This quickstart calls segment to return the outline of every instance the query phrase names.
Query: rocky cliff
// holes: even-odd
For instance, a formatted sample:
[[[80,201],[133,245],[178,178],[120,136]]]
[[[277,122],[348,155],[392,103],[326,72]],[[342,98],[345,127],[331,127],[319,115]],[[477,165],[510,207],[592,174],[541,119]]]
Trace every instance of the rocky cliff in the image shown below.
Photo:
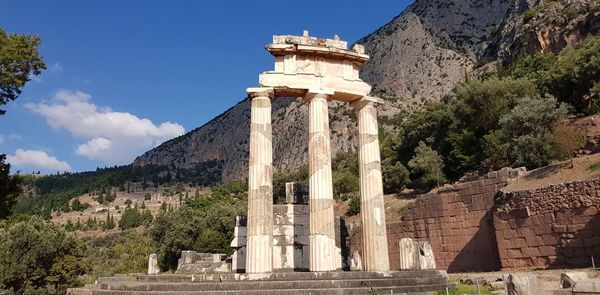
[[[555,51],[582,38],[590,32],[598,32],[598,0],[562,0],[542,4],[540,0],[417,0],[397,17],[376,31],[357,42],[363,44],[371,58],[361,73],[362,79],[373,85],[375,93],[386,100],[386,104],[380,107],[381,123],[385,125],[385,117],[396,115],[402,110],[411,111],[426,102],[438,100],[447,94],[479,65],[498,60],[508,63],[520,54],[548,50]],[[248,99],[244,100],[206,124],[178,138],[168,141],[138,157],[133,164],[142,166],[153,164],[189,168],[207,161],[218,160],[222,162],[222,180],[227,181],[244,178],[247,174],[248,141],[250,109]],[[284,171],[296,168],[307,163],[307,107],[301,99],[279,98],[273,102],[273,131],[274,165],[277,170]],[[330,108],[332,152],[356,150],[356,116],[348,106],[333,103]]]

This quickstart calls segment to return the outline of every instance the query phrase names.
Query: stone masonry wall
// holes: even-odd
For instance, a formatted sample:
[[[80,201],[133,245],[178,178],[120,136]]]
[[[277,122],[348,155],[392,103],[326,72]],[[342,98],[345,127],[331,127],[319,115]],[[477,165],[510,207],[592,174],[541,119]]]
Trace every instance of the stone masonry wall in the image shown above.
[[[398,221],[388,221],[387,227],[390,267],[393,271],[399,269],[399,239],[404,238],[410,238],[431,243],[435,257],[437,268],[453,272],[464,271],[488,271],[501,269],[496,245],[491,210],[494,205],[494,197],[501,188],[507,185],[510,179],[516,178],[522,169],[512,169],[506,168],[499,171],[492,172],[479,179],[445,186],[441,188],[436,192],[418,196],[416,200]],[[351,251],[360,251],[361,246],[360,228],[355,225],[352,230],[356,233],[351,241]]]
[[[538,189],[523,191],[509,192],[498,195],[496,202],[497,208],[494,214],[494,223],[500,260],[503,268],[518,268],[527,267],[548,268],[587,267],[591,266],[591,257],[600,258],[600,216],[597,211],[600,206],[600,178],[592,180],[553,185]]]

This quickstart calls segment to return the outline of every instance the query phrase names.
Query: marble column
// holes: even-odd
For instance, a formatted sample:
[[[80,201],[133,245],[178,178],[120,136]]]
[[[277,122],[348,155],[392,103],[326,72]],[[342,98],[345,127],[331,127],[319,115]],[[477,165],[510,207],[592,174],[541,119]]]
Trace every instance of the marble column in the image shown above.
[[[383,196],[383,189],[378,134],[377,111],[375,105],[379,100],[375,98],[365,97],[352,104],[357,110],[359,139],[359,160],[360,182],[361,209],[363,252],[362,250],[363,269],[366,271],[389,271],[388,243],[386,229],[385,210]]]
[[[329,119],[328,114],[328,98],[332,93],[316,91],[307,93],[305,98],[308,102],[309,112],[309,197],[310,219],[310,230],[309,235],[310,251],[309,267],[311,271],[331,271],[341,267],[336,265],[334,255],[336,256],[334,207],[332,177]]]
[[[246,273],[272,273],[272,268],[273,202],[272,167],[272,138],[271,115],[271,98],[273,94],[273,88],[249,88],[247,91],[251,99],[250,153],[249,158],[248,202],[247,225]]]

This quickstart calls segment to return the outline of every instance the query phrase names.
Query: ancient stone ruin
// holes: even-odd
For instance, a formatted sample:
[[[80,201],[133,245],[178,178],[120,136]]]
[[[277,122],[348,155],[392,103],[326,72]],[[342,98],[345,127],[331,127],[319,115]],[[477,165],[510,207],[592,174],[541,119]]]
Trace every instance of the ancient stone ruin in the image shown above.
[[[273,204],[273,238],[272,242],[273,252],[273,271],[309,271],[309,208],[306,187],[300,183],[286,183],[286,204]],[[247,220],[245,216],[237,216],[236,220],[235,235],[231,245],[235,250],[232,256],[232,271],[239,273],[246,272]],[[346,270],[350,268],[348,255],[349,249],[346,244],[347,232],[343,219],[336,217],[335,222],[335,268]]]
[[[377,113],[376,105],[383,100],[369,96],[371,86],[359,79],[359,70],[368,59],[362,46],[356,44],[351,50],[347,50],[347,43],[336,37],[332,39],[311,38],[305,30],[304,36],[274,36],[272,44],[267,45],[267,49],[275,58],[275,70],[262,73],[259,78],[260,87],[246,90],[251,98],[251,114],[247,234],[246,273],[269,273],[273,271],[273,212],[271,100],[277,97],[304,97],[309,107],[309,230],[308,234],[309,250],[309,271],[332,271],[340,268],[340,254],[335,245],[335,225],[332,180],[328,101],[335,100],[349,103],[356,109],[359,129],[359,159],[363,249],[362,258],[364,271],[389,271],[388,251],[378,135]]]
[[[375,292],[379,294],[435,294],[449,285],[444,271],[424,270],[390,271],[379,147],[376,105],[382,103],[380,99],[369,96],[372,87],[359,79],[359,70],[369,58],[359,44],[347,50],[347,43],[336,36],[332,39],[321,39],[309,36],[306,31],[303,36],[273,36],[273,43],[266,48],[275,58],[275,70],[264,72],[259,79],[259,87],[246,89],[251,100],[250,144],[247,218],[241,217],[236,218],[235,238],[230,245],[236,250],[231,260],[233,270],[246,273],[220,274],[221,267],[228,262],[224,258],[183,251],[179,266],[179,272],[191,271],[195,274],[143,275],[137,274],[98,279],[98,283],[85,289],[69,289],[68,294],[237,294],[367,294]],[[360,187],[362,230],[361,254],[355,253],[348,259],[344,222],[334,217],[334,209],[328,105],[331,100],[346,102],[356,109],[358,121]],[[299,193],[302,189],[289,183],[286,204],[273,205],[273,187],[271,102],[278,97],[303,97],[309,108],[309,171],[308,194]],[[363,271],[340,271],[349,268]]]

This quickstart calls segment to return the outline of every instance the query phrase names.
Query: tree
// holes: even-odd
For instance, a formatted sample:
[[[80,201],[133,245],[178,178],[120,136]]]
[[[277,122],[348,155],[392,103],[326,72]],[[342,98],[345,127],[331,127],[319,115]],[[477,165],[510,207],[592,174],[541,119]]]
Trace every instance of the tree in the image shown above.
[[[434,186],[438,186],[446,181],[443,171],[444,165],[442,157],[433,149],[421,142],[415,150],[415,156],[409,161],[408,165],[411,170],[412,174],[416,176],[417,182],[418,185],[424,188],[429,188]]]
[[[562,158],[568,158],[570,161],[571,169],[573,166],[573,156],[575,151],[583,147],[586,141],[581,131],[576,127],[572,125],[563,124],[559,124],[555,129],[553,133],[553,139],[557,152],[558,156]]]
[[[410,182],[408,169],[399,161],[395,161],[391,158],[387,158],[382,161],[382,169],[383,187],[385,193],[400,193],[405,187]]]
[[[536,168],[546,165],[556,157],[556,151],[553,146],[553,142],[552,131],[560,120],[567,114],[567,110],[565,106],[561,106],[557,107],[557,101],[553,97],[547,96],[543,98],[523,98],[518,101],[514,109],[501,117],[499,124],[506,141],[509,142],[508,154],[513,163],[531,168]]]
[[[87,268],[84,262],[81,246],[75,238],[66,233],[64,229],[43,220],[36,216],[10,225],[4,228],[0,228],[0,285],[10,289],[16,294],[29,293],[31,289],[44,289],[48,283],[57,286],[61,285],[70,285],[74,283],[77,276],[83,274]]]
[[[16,202],[17,197],[21,191],[21,186],[22,181],[20,177],[15,175],[11,176],[10,173],[10,164],[5,163],[6,155],[0,155],[0,219],[5,218],[11,214],[11,209]]]
[[[135,208],[127,207],[124,212],[119,222],[119,228],[123,230],[130,228],[135,228],[142,225],[144,221],[143,218],[142,214],[139,212],[137,208]]]
[[[42,69],[46,69],[46,66],[38,51],[38,46],[42,40],[37,36],[13,34],[8,33],[0,28],[0,106],[4,105],[11,101],[13,101],[21,94],[22,88],[29,81],[32,74],[36,76],[40,74]],[[0,115],[5,114],[5,110],[0,110]]]

